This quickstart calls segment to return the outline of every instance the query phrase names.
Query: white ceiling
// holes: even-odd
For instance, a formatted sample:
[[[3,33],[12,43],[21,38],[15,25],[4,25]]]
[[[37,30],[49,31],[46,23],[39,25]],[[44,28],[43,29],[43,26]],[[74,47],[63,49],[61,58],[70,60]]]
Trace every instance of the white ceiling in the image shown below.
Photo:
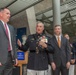
[[[0,0],[0,8],[6,7],[8,5],[14,1],[16,0],[7,0],[9,1],[5,0]]]
[[[31,6],[32,6],[44,0],[7,0],[9,1],[5,0],[0,0],[0,8],[6,7],[10,9],[12,15],[18,14],[17,13],[22,11],[25,10]]]

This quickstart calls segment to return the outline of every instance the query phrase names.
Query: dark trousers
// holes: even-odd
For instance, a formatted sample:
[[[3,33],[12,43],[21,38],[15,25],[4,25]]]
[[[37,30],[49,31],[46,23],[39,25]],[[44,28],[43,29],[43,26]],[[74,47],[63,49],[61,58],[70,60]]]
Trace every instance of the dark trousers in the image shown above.
[[[11,53],[10,51],[8,54],[8,57],[6,63],[1,66],[0,67],[0,75],[12,75],[13,65]]]
[[[60,75],[61,72],[61,75],[69,75],[69,69],[68,69],[65,67],[61,65],[60,67],[56,67],[56,70],[51,71],[53,72],[53,75]]]

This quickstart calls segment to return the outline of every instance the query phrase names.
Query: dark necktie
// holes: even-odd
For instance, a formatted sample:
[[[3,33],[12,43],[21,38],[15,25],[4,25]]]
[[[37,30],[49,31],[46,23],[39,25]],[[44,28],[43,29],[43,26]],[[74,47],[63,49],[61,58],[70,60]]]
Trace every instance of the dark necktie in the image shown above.
[[[9,37],[8,29],[6,24],[5,23],[5,28],[6,34],[8,38],[9,43],[8,46],[8,51],[11,51],[11,49]]]

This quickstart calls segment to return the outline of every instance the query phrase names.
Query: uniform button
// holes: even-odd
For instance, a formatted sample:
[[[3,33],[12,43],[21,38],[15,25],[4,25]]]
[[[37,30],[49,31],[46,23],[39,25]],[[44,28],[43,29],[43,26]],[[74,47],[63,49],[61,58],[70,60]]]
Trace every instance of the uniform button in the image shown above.
[[[45,57],[42,58],[45,59]]]

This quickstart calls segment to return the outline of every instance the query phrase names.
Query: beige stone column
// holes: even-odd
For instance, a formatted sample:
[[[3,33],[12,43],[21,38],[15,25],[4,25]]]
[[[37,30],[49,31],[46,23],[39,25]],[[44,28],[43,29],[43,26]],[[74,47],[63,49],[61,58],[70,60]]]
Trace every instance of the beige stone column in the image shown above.
[[[27,9],[26,12],[28,21],[28,25],[29,33],[32,34],[36,32],[36,19],[34,7],[31,7]]]
[[[60,8],[60,0],[52,0],[53,6],[53,24],[56,25],[61,25],[61,21]]]

